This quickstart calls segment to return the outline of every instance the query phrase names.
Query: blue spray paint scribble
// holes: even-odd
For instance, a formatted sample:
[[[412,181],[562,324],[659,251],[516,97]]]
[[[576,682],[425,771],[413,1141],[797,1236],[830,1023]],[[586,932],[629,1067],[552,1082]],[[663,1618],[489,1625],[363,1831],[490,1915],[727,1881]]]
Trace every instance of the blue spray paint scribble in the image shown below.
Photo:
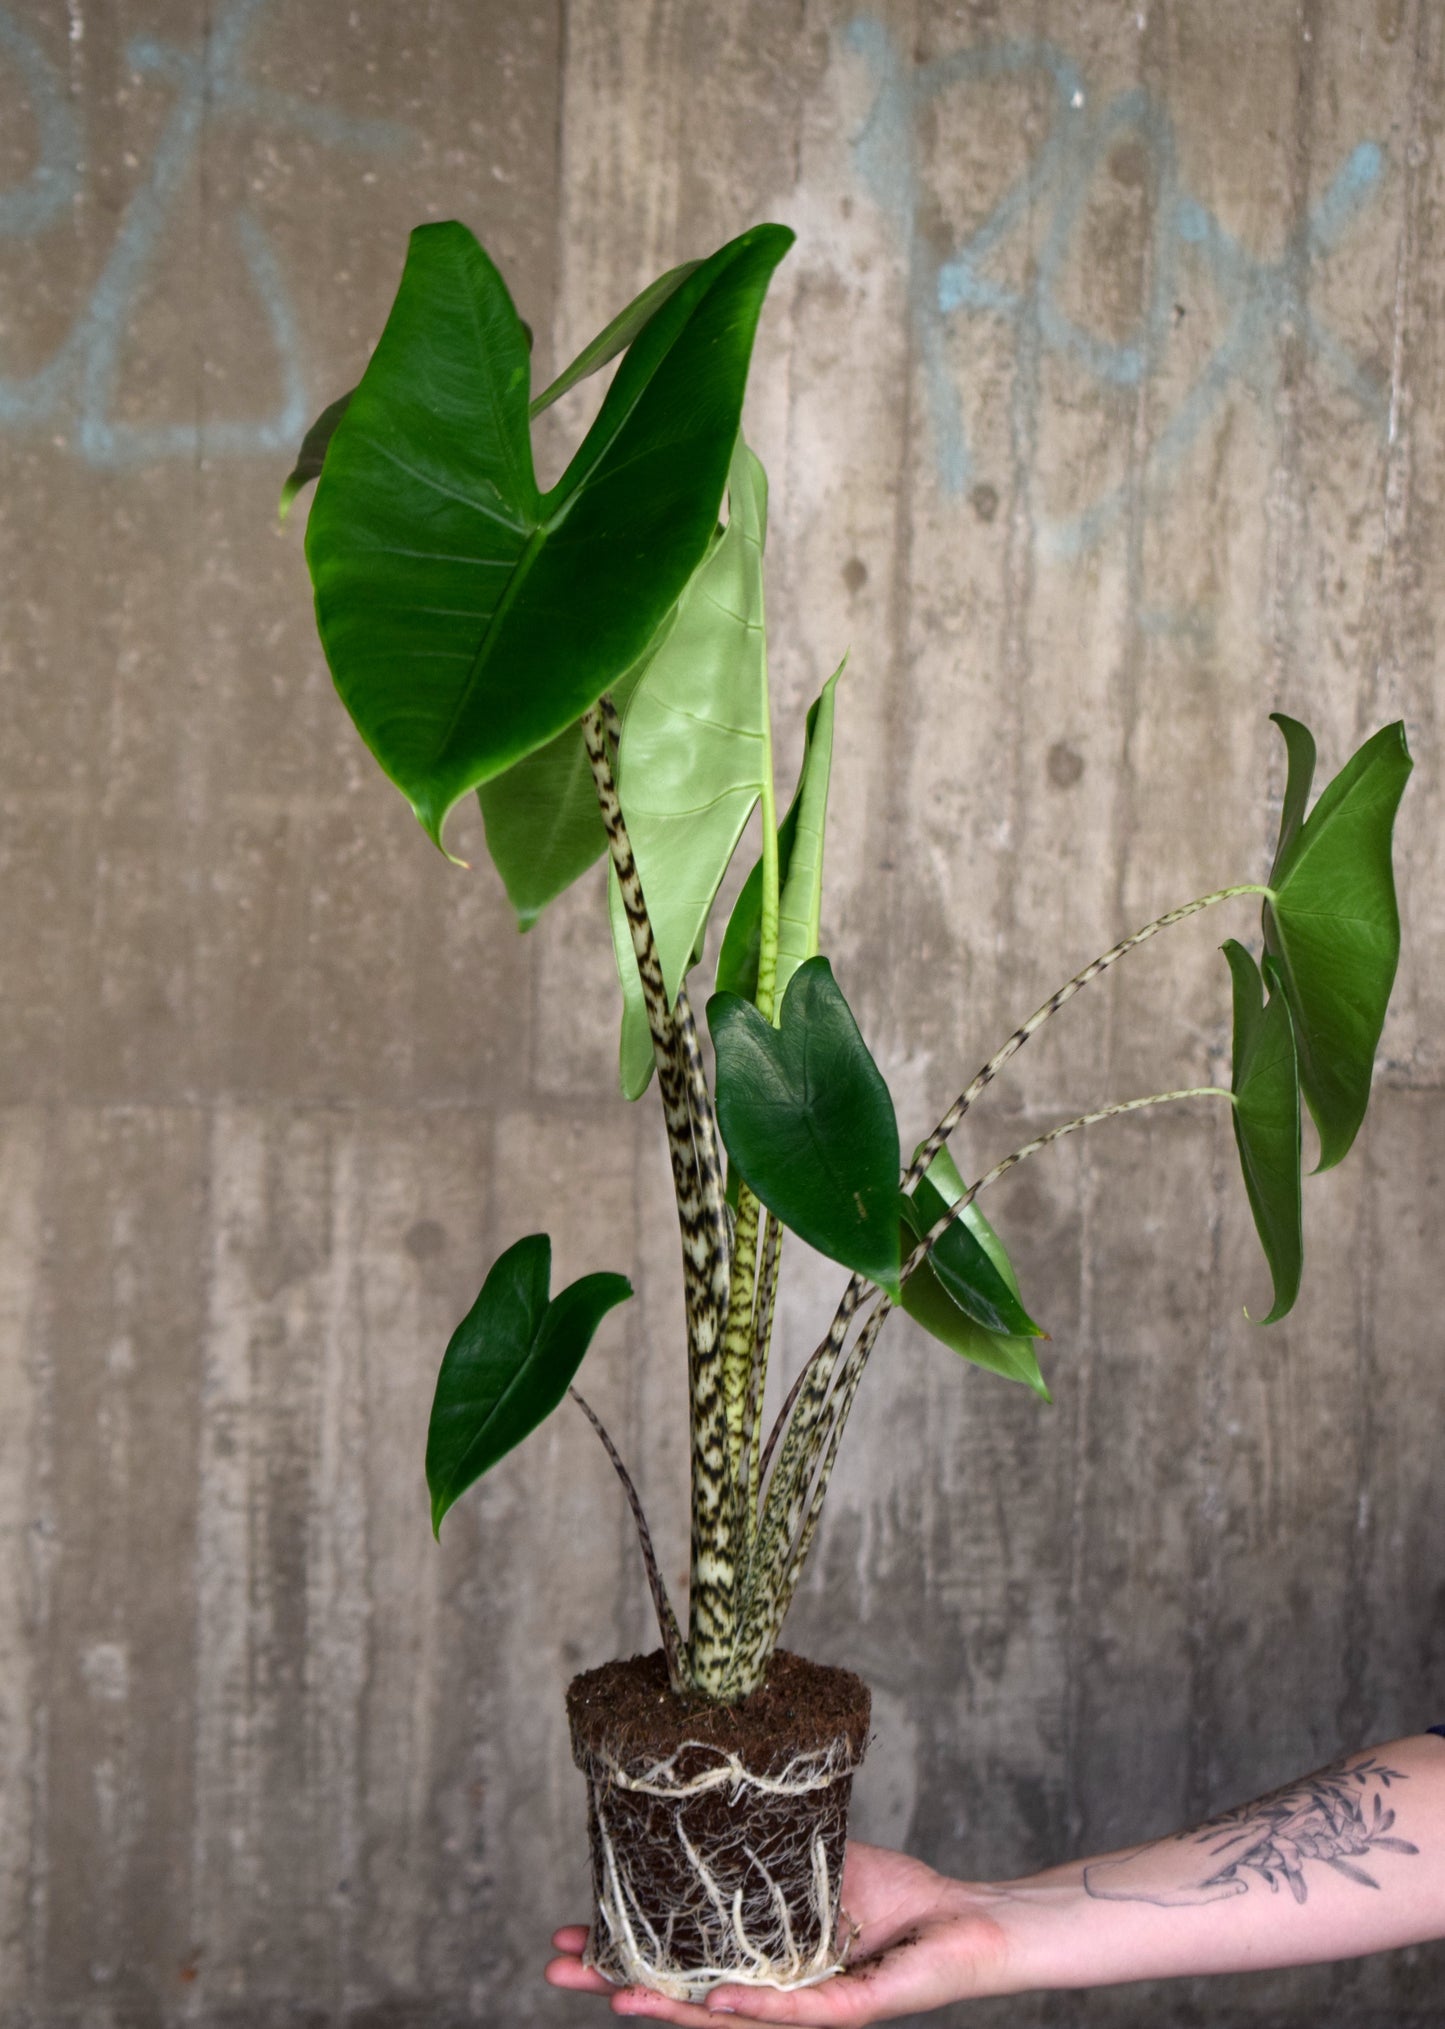
[[[280,394],[271,415],[239,420],[135,425],[114,420],[113,405],[124,345],[177,203],[193,171],[206,119],[239,118],[270,132],[298,134],[323,145],[382,152],[409,144],[410,132],[391,122],[349,118],[291,95],[255,86],[241,72],[247,38],[270,0],[225,0],[200,55],[143,36],[132,39],[125,52],[133,70],[163,79],[174,94],[145,174],[125,207],[112,249],[94,286],[55,354],[35,372],[19,378],[0,374],[0,428],[19,433],[73,423],[70,449],[95,468],[115,469],[170,459],[264,454],[292,449],[311,419],[295,317],[278,261],[259,219],[243,205],[230,216],[242,271],[264,311],[276,363]],[[20,72],[38,134],[38,162],[22,185],[0,192],[0,234],[32,239],[62,223],[82,182],[82,136],[63,82],[34,38],[5,10],[0,8],[0,61]]]
[[[1227,313],[1224,333],[1161,428],[1141,476],[1146,490],[1158,491],[1239,384],[1270,385],[1276,372],[1282,333],[1289,332],[1321,362],[1372,423],[1383,431],[1388,421],[1388,394],[1314,311],[1306,293],[1311,264],[1333,252],[1378,190],[1387,165],[1383,148],[1371,140],[1355,147],[1276,261],[1254,257],[1180,184],[1173,130],[1167,109],[1144,88],[1128,89],[1095,112],[1084,78],[1068,57],[1048,43],[1032,40],[979,45],[922,66],[904,61],[883,24],[861,17],[845,33],[845,46],[865,59],[878,83],[872,107],[853,144],[854,167],[872,194],[909,235],[914,315],[940,480],[949,495],[964,494],[975,477],[958,385],[946,353],[949,319],[987,315],[1012,325],[1021,353],[1030,345],[1061,355],[1104,387],[1135,388],[1155,378],[1172,325],[1180,248],[1193,249]],[[1026,76],[1044,79],[1051,92],[1047,132],[1024,174],[1003,194],[982,224],[946,259],[931,252],[918,228],[920,192],[914,148],[918,109],[956,84]],[[1123,135],[1141,144],[1156,191],[1148,264],[1149,292],[1133,334],[1118,343],[1087,331],[1065,313],[1060,299],[1072,247],[1096,172]],[[1078,515],[1046,528],[1052,548],[1071,554],[1094,546],[1125,509],[1127,489],[1105,489]],[[990,258],[1015,229],[1042,218],[1046,227],[1025,289],[1012,289],[990,272]]]

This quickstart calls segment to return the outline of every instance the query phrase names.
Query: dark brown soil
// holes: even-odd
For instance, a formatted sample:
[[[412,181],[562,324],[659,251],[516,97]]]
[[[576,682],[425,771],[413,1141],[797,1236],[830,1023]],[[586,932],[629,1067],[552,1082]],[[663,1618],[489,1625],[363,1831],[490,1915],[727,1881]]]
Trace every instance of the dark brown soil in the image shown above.
[[[603,1846],[610,1841],[615,1872],[626,1880],[634,1933],[664,1940],[669,1975],[744,1966],[729,1915],[741,1894],[748,1942],[771,1948],[780,1893],[787,1906],[790,1941],[796,1952],[828,1954],[836,1921],[852,1775],[867,1743],[871,1695],[860,1677],[779,1651],[774,1654],[763,1687],[735,1708],[679,1697],[669,1689],[662,1653],[612,1662],[576,1677],[567,1694],[574,1759],[589,1775],[589,1827],[595,1894],[601,1910],[608,1879]],[[827,1785],[794,1793],[759,1791],[730,1783],[678,1797],[629,1788],[612,1773],[636,1777],[667,1762],[671,1780],[686,1784],[733,1755],[754,1775],[779,1778],[799,1754],[822,1754],[841,1741],[840,1772]],[[595,1919],[588,1957],[606,1976],[621,1981],[637,1977],[601,1918]],[[814,1854],[819,1839],[826,1857],[831,1907],[818,1908]]]
[[[871,1698],[864,1680],[846,1669],[816,1664],[783,1649],[773,1652],[763,1686],[735,1708],[677,1696],[669,1687],[664,1656],[660,1649],[648,1655],[611,1661],[575,1677],[566,1693],[575,1760],[584,1767],[583,1754],[602,1754],[624,1766],[671,1755],[685,1742],[703,1743],[740,1756],[754,1773],[774,1774],[796,1754],[822,1749],[841,1736],[849,1738],[853,1762],[861,1759],[867,1740]]]

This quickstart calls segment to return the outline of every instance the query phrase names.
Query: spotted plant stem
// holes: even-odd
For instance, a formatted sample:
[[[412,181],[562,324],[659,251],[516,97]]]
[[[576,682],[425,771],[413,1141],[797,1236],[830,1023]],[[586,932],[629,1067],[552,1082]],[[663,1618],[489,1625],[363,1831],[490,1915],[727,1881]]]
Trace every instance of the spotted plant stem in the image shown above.
[[[763,1213],[763,1258],[754,1323],[754,1340],[747,1399],[744,1450],[748,1472],[746,1511],[750,1536],[756,1533],[761,1472],[761,1417],[766,1385],[783,1231],[782,1225],[771,1213]]]
[[[839,1369],[830,1404],[826,1448],[812,1484],[806,1515],[773,1606],[771,1625],[766,1630],[765,1655],[774,1647],[811,1550],[841,1439],[866,1364],[884,1322],[893,1307],[891,1298],[883,1294]]]
[[[638,969],[653,1045],[672,1166],[682,1245],[688,1318],[691,1452],[691,1531],[689,1628],[685,1662],[689,1685],[709,1696],[719,1696],[733,1642],[736,1578],[734,1539],[738,1507],[729,1468],[721,1370],[728,1285],[728,1242],[712,1112],[695,1027],[685,994],[679,994],[676,1012],[669,1006],[664,977],[622,808],[608,742],[621,728],[609,697],[583,714],[583,736]]]
[[[851,1321],[869,1285],[861,1276],[853,1277],[824,1338],[799,1375],[776,1421],[759,1469],[764,1474],[780,1432],[784,1432],[777,1463],[769,1480],[739,1602],[739,1624],[743,1629],[768,1612],[767,1603],[780,1580],[796,1521],[796,1514],[816,1452],[831,1376],[846,1341]]]
[[[749,1384],[753,1368],[756,1306],[759,1292],[760,1265],[760,1203],[745,1184],[740,1186],[732,1252],[731,1284],[723,1346],[723,1384],[731,1469],[736,1482],[745,1482],[744,1452]]]
[[[810,1552],[841,1438],[868,1357],[893,1304],[883,1293],[850,1351],[837,1363],[837,1348],[824,1341],[833,1358],[816,1355],[800,1379],[811,1384],[812,1413],[800,1406],[789,1428],[789,1438],[799,1437],[767,1540],[758,1582],[750,1590],[739,1643],[741,1672],[756,1669],[773,1647]],[[1233,1097],[1221,1087],[1205,1086],[1136,1098],[1097,1109],[1054,1127],[1005,1157],[963,1194],[912,1252],[902,1270],[901,1281],[913,1273],[936,1242],[979,1192],[1024,1160],[1067,1135],[1098,1122],[1151,1106],[1196,1097]],[[778,1478],[787,1466],[789,1445],[785,1443]]]
[[[1237,884],[1172,909],[1106,951],[1057,990],[992,1056],[922,1144],[912,1163],[903,1170],[899,1187],[910,1192],[978,1097],[1038,1029],[1081,990],[1123,957],[1163,930],[1221,902],[1243,895],[1269,892],[1256,884]],[[863,1277],[852,1277],[828,1333],[800,1372],[773,1426],[761,1466],[763,1474],[782,1433],[808,1424],[830,1388],[833,1369],[851,1320],[868,1286]],[[934,1236],[928,1237],[910,1258],[914,1265],[923,1258]],[[972,1197],[951,1208],[950,1217],[939,1221],[939,1233]],[[789,1460],[786,1442],[780,1472]]]
[[[1026,1020],[990,1059],[925,1140],[903,1178],[901,1188],[910,1192],[978,1097],[1038,1029],[1080,991],[1120,959],[1162,931],[1216,904],[1248,894],[1266,895],[1271,891],[1259,884],[1247,883],[1226,887],[1167,912],[1106,951],[1075,975]]]
[[[940,1217],[908,1257],[901,1270],[900,1283],[908,1280],[952,1223],[968,1208],[979,1194],[1021,1162],[1068,1135],[1093,1124],[1148,1107],[1198,1097],[1220,1097],[1233,1102],[1233,1094],[1222,1087],[1204,1086],[1139,1097],[1098,1108],[1056,1126],[1004,1157],[971,1186]]]
[[[685,1657],[680,1629],[659,1568],[650,1531],[638,1493],[623,1461],[601,1420],[576,1388],[569,1386],[568,1392],[596,1432],[620,1480],[637,1528],[643,1561],[662,1638],[670,1684],[678,1692],[685,1688]]]
[[[776,1532],[769,1539],[766,1563],[759,1581],[746,1597],[738,1646],[737,1680],[741,1686],[760,1680],[787,1613],[810,1552],[842,1436],[867,1360],[893,1304],[883,1293],[855,1342],[837,1367],[835,1382],[813,1419],[797,1456],[794,1494],[776,1518]]]

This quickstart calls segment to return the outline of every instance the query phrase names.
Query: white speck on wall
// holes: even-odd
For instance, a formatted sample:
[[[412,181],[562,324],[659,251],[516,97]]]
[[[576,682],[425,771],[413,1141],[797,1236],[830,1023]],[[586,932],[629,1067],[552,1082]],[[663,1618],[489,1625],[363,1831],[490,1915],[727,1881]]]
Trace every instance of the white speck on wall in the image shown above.
[[[69,41],[73,44],[79,44],[84,38],[84,20],[79,0],[67,0],[68,26]]]

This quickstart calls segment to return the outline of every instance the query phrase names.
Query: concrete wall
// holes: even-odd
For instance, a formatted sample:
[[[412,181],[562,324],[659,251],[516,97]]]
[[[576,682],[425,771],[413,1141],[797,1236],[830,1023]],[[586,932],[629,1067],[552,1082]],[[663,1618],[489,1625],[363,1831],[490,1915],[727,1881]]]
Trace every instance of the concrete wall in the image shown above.
[[[879,1724],[858,1827],[955,1871],[1001,1872],[1162,1831],[1361,1741],[1445,1719],[1445,1529],[1439,1184],[1445,1133],[1445,861],[1437,674],[1445,401],[1445,16],[1422,0],[984,0],[971,5],[756,1],[13,0],[0,11],[0,712],[0,1332],[0,2021],[7,2025],[567,2024],[588,2010],[539,1984],[547,1930],[584,1907],[581,1794],[565,1753],[560,1691],[573,1668],[651,1642],[645,1588],[610,1470],[580,1418],[558,1417],[429,1539],[420,1458],[436,1358],[496,1250],[546,1224],[563,1274],[624,1269],[641,1292],[590,1356],[588,1390],[631,1460],[675,1576],[686,1559],[676,1249],[656,1120],[612,1097],[613,991],[595,882],[519,941],[493,875],[446,868],[351,734],[314,642],[298,528],[275,531],[277,485],[313,410],[352,382],[384,317],[412,223],[460,215],[496,255],[552,364],[657,271],[766,216],[798,228],[762,328],[749,426],[773,479],[770,610],[786,779],[807,700],[847,646],[825,941],[898,1094],[905,1133],[921,1131],[998,1040],[1077,964],[1165,906],[1265,868],[1282,778],[1271,708],[1310,720],[1329,768],[1372,726],[1403,713],[1419,762],[1401,823],[1406,954],[1368,1129],[1346,1167],[1308,1186],[1308,1288],[1286,1324],[1260,1335],[1240,1315],[1267,1294],[1223,1119],[1190,1111],[1098,1129],[1000,1186],[996,1211],[1052,1339],[1052,1412],[894,1325],[868,1375],[790,1642],[870,1676]],[[1250,933],[1245,909],[1154,946],[1035,1043],[966,1138],[977,1165],[1082,1104],[1219,1074],[1227,1037],[1221,935]],[[1445,1966],[1438,1948],[1336,1970],[973,2009],[970,2024],[1438,2024]],[[805,1266],[782,1311],[787,1355],[810,1347],[837,1277]]]

